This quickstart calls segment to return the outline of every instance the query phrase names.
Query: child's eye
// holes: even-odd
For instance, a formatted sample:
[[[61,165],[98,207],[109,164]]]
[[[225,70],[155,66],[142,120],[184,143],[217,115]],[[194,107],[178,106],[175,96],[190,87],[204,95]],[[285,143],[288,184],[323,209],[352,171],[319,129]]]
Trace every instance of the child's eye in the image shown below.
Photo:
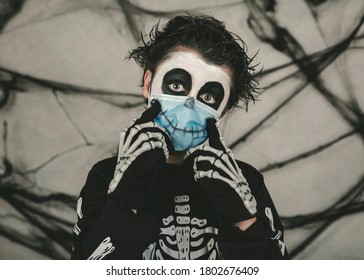
[[[185,91],[185,89],[182,84],[178,82],[173,82],[175,83],[172,83],[168,85],[169,89],[175,92],[181,92]]]
[[[216,100],[214,95],[209,93],[204,93],[200,95],[200,100],[201,100],[205,103],[211,105],[216,103]]]

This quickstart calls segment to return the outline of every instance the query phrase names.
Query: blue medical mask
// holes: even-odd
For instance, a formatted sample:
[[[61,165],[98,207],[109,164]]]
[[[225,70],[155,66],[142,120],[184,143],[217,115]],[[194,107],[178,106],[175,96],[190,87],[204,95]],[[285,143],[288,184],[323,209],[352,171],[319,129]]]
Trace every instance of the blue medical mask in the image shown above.
[[[161,127],[165,128],[172,141],[176,151],[186,151],[201,144],[207,140],[208,136],[206,128],[207,123],[207,119],[211,118],[218,119],[220,115],[217,111],[192,97],[186,96],[176,96],[161,94],[154,94],[152,99],[157,99],[161,105],[161,111],[155,119],[156,124]]]

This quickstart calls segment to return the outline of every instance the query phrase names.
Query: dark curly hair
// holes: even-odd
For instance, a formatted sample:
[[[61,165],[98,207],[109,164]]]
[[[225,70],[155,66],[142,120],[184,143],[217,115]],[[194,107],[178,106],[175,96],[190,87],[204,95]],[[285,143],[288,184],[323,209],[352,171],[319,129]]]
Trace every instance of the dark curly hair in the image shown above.
[[[139,66],[144,69],[144,73],[148,69],[154,73],[155,69],[163,60],[167,58],[169,53],[178,47],[186,47],[195,50],[201,54],[207,62],[219,65],[224,65],[229,67],[233,73],[230,98],[229,98],[226,109],[234,108],[241,100],[244,104],[246,109],[248,108],[248,103],[256,100],[258,92],[258,82],[254,79],[253,74],[255,70],[255,66],[251,66],[252,58],[249,58],[246,53],[246,45],[240,37],[233,33],[228,31],[223,23],[210,16],[197,16],[188,14],[174,17],[160,30],[159,23],[154,26],[149,34],[140,38],[144,45],[130,51],[127,58],[133,58]],[[149,39],[147,42],[145,36]],[[144,82],[142,78],[142,87]]]

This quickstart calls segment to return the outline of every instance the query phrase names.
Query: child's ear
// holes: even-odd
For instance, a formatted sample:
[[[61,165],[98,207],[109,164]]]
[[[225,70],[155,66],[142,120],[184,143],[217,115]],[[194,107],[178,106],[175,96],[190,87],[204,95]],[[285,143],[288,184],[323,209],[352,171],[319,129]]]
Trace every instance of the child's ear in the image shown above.
[[[149,97],[151,84],[152,72],[148,69],[147,69],[144,74],[143,81],[144,81],[143,86],[143,94],[144,98],[148,100],[150,96]]]

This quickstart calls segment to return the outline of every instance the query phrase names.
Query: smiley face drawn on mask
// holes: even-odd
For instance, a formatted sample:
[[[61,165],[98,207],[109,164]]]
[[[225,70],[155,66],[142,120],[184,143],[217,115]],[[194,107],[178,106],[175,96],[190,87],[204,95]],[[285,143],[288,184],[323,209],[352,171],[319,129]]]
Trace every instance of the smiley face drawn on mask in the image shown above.
[[[204,142],[208,138],[206,127],[207,119],[212,118],[218,118],[218,113],[212,108],[189,96],[179,96],[164,94],[155,94],[154,98],[160,102],[161,106],[161,111],[155,120],[156,124],[164,128],[167,133],[170,137],[176,151],[185,151]]]

